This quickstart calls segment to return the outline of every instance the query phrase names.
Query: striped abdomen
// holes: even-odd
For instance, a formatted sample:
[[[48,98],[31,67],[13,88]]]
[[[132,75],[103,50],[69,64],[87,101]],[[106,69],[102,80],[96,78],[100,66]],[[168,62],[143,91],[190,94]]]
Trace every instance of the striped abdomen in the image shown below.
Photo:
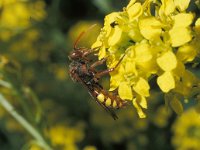
[[[116,108],[120,108],[124,106],[125,106],[126,101],[124,101],[118,97],[114,95],[110,95],[110,94],[106,92],[105,94],[105,91],[100,92],[102,93],[98,93],[97,98],[97,100],[103,104],[108,107],[114,108],[118,109]]]

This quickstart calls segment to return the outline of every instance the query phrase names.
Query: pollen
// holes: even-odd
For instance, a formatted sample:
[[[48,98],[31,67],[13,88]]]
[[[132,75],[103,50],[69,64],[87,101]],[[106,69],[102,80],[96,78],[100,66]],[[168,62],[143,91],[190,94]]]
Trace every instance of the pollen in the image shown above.
[[[102,93],[98,95],[97,98],[100,102],[104,102],[104,95]]]
[[[111,99],[109,98],[107,98],[105,104],[106,106],[110,106],[111,104]]]

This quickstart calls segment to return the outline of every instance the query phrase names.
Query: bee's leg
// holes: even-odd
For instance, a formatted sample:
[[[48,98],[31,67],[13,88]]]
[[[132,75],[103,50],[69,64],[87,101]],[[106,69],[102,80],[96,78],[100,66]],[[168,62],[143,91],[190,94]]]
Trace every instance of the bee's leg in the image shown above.
[[[100,48],[98,47],[91,49],[84,49],[83,52],[83,57],[84,57],[92,53],[94,53]]]
[[[90,67],[92,70],[96,67],[103,64],[106,60],[106,58],[104,58],[102,59],[97,61],[92,64],[91,65]]]
[[[110,73],[110,72],[114,71],[115,68],[109,68],[111,69],[104,70],[99,72],[95,74],[95,78],[99,78]]]
[[[123,55],[121,59],[120,57],[120,59],[116,65],[115,66],[115,67],[107,69],[108,70],[104,70],[96,73],[95,76],[97,78],[99,78],[103,76],[108,74],[116,69],[119,65],[123,59],[125,55]]]
[[[78,50],[82,53],[81,58],[82,59],[86,61],[87,62],[91,62],[93,61],[86,56],[94,52],[94,50],[92,49],[90,49],[82,47],[80,48],[78,48],[74,50]]]
[[[91,62],[91,60],[86,57],[82,57],[82,59],[83,59],[87,62]]]

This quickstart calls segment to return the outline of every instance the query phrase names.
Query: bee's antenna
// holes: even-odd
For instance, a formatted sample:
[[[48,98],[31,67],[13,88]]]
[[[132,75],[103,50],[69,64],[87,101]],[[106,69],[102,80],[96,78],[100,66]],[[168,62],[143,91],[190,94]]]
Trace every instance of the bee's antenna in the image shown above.
[[[78,37],[75,42],[73,48],[74,46],[74,50],[78,49],[77,48],[77,45],[80,40],[83,36],[84,34],[85,36],[85,33],[89,31],[91,29],[97,25],[95,24],[92,25],[86,30],[80,33]]]

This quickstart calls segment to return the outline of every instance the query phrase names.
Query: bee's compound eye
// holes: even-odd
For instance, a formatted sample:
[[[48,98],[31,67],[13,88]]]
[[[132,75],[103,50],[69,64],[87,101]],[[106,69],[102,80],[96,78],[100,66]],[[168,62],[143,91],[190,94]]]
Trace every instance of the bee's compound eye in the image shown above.
[[[74,60],[80,57],[81,55],[79,51],[72,51],[69,56],[70,59]]]
[[[78,55],[74,52],[72,52],[71,56],[74,57],[76,57]]]
[[[74,58],[76,57],[76,53],[74,52],[73,52],[68,56],[73,59]]]

